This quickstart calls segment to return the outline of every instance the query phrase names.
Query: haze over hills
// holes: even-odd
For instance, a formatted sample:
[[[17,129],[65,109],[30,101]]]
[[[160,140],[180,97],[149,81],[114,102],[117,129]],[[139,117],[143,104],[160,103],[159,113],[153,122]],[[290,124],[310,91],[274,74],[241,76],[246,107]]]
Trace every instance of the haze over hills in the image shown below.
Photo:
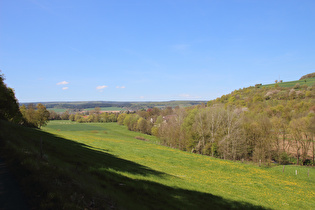
[[[123,108],[127,110],[133,110],[135,111],[141,109],[146,109],[156,107],[161,108],[170,107],[174,108],[178,106],[180,107],[184,107],[196,105],[204,103],[207,103],[207,101],[176,101],[154,102],[125,102],[105,101],[81,101],[76,102],[34,102],[34,104],[41,103],[45,105],[47,109],[85,109],[98,107],[102,108],[109,107],[114,107]],[[21,103],[21,105],[27,105],[31,103],[29,103]]]

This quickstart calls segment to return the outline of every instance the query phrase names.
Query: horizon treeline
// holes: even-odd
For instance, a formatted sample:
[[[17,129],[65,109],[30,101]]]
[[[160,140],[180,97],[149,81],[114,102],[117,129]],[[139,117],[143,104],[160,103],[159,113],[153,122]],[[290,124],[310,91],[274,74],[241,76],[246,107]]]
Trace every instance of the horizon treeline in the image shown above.
[[[52,110],[48,112],[50,112],[49,120],[69,120],[74,121],[80,123],[100,122],[104,123],[109,122],[117,122],[117,120],[119,113],[115,112],[102,112],[100,107],[95,107],[95,109],[90,111],[70,112],[68,110],[64,112],[61,114],[59,114]]]

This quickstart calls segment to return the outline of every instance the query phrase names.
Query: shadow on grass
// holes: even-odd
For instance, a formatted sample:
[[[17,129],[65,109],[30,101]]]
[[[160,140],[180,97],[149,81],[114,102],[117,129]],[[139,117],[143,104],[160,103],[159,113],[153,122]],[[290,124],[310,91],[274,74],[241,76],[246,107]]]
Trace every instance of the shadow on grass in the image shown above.
[[[249,203],[233,201],[209,193],[205,193],[166,186],[155,182],[129,178],[118,173],[125,172],[137,175],[148,176],[155,176],[162,179],[166,178],[170,175],[149,168],[131,161],[122,159],[110,154],[105,151],[97,151],[84,144],[63,138],[34,129],[28,129],[10,125],[6,125],[6,130],[1,129],[1,135],[3,139],[20,147],[18,151],[24,151],[23,154],[14,151],[14,147],[6,147],[7,151],[5,156],[10,157],[14,156],[19,168],[17,175],[26,188],[26,192],[31,200],[30,203],[35,208],[48,209],[61,208],[76,209],[74,208],[105,209],[191,209],[263,209],[262,207],[253,205]],[[40,147],[40,139],[43,139],[43,147],[44,157],[39,159]],[[5,133],[13,130],[17,131],[13,134]]]

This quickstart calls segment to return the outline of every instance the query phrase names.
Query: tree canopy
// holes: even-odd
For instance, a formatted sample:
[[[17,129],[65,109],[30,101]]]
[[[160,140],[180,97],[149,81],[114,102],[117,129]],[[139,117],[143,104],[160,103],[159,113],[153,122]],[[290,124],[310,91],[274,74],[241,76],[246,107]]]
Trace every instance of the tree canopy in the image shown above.
[[[20,114],[18,102],[15,96],[14,90],[6,85],[4,82],[5,79],[3,73],[2,75],[0,70],[0,119],[13,122],[17,122],[21,121],[22,117],[21,112]]]

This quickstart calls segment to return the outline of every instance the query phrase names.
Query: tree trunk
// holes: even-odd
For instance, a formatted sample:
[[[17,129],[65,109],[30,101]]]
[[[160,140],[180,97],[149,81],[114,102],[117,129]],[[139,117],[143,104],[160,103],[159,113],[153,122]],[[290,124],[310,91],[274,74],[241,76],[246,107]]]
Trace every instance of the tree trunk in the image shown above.
[[[297,147],[297,165],[299,165],[299,143],[300,142],[296,141]]]

